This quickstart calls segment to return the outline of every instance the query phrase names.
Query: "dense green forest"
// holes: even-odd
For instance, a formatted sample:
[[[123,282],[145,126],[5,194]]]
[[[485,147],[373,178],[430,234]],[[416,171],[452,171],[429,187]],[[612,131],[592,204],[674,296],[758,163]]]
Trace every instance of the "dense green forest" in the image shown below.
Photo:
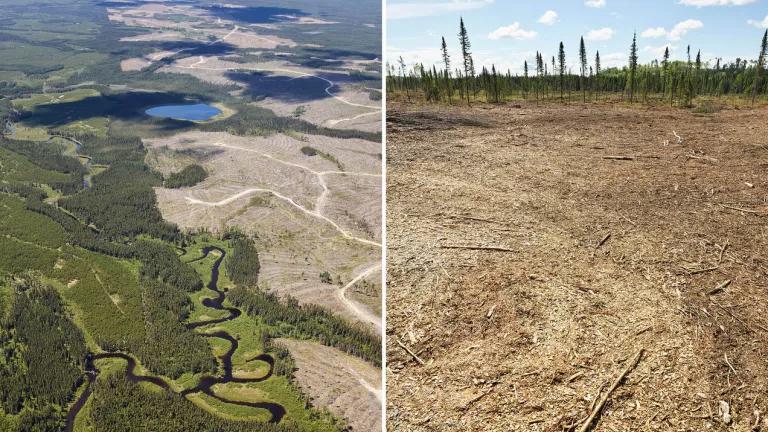
[[[768,30],[763,34],[762,41],[755,45],[757,55],[754,60],[737,58],[732,63],[723,63],[719,58],[712,63],[702,62],[700,50],[695,53],[687,46],[687,61],[671,61],[668,47],[662,58],[643,65],[638,63],[638,49],[635,35],[629,48],[627,67],[602,69],[599,50],[593,56],[588,53],[583,37],[578,43],[578,68],[575,72],[568,65],[565,45],[561,42],[555,55],[550,58],[536,51],[536,64],[523,63],[523,74],[506,73],[491,65],[489,70],[485,65],[479,72],[475,69],[468,32],[462,18],[459,28],[459,43],[462,54],[459,67],[453,69],[445,38],[439,47],[443,61],[440,68],[435,65],[428,67],[418,63],[409,69],[401,57],[397,65],[387,64],[387,92],[401,93],[407,98],[417,94],[432,102],[469,103],[482,100],[495,103],[511,99],[574,101],[624,100],[630,102],[661,103],[689,108],[697,97],[717,98],[736,97],[753,103],[768,94]]]
[[[65,180],[47,182],[51,188],[65,194],[75,193],[83,188],[83,177],[86,171],[82,165],[74,158],[62,155],[63,149],[58,145],[47,142],[40,142],[14,139],[10,139],[0,136],[0,147],[4,148],[12,152],[23,156],[40,168],[65,174],[69,177]]]
[[[274,294],[264,292],[258,289],[250,289],[238,287],[231,290],[228,294],[228,298],[234,305],[250,315],[257,316],[265,323],[276,328],[271,337],[288,337],[300,339],[314,339],[325,345],[331,346],[364,359],[379,367],[382,361],[381,348],[381,339],[367,328],[360,324],[353,324],[333,314],[320,306],[308,304],[300,306],[297,301],[290,297],[282,301]]]
[[[162,184],[161,174],[151,171],[144,163],[130,162],[116,162],[103,172],[92,178],[92,187],[79,193],[60,200],[60,205],[80,218],[88,224],[92,224],[98,228],[104,236],[111,239],[127,236],[133,236],[144,234],[170,241],[174,241],[180,238],[175,226],[164,221],[157,207],[156,197],[153,188]]]
[[[193,308],[192,302],[185,292],[169,284],[152,280],[144,281],[142,292],[146,330],[146,339],[140,354],[141,361],[151,372],[176,379],[186,372],[199,373],[214,373],[218,366],[206,340],[184,326],[184,322]]]
[[[258,281],[258,277],[260,269],[259,256],[254,241],[247,237],[240,235],[230,241],[230,245],[232,251],[225,263],[227,274],[231,281],[238,286],[245,287],[255,286]]]
[[[208,174],[204,168],[197,164],[192,164],[182,169],[181,171],[171,174],[165,178],[164,185],[167,188],[176,188],[193,186],[201,182],[207,178]]]
[[[165,244],[159,242],[146,240],[139,240],[134,243],[134,249],[137,257],[143,264],[141,271],[141,276],[152,279],[159,279],[180,289],[185,292],[193,292],[203,288],[203,283],[198,273],[187,264],[181,262],[178,256],[172,248]]]
[[[82,333],[67,314],[64,304],[55,289],[46,285],[37,277],[25,275],[18,279],[4,278],[0,280],[0,346],[3,354],[0,360],[0,402],[2,406],[0,413],[0,427],[25,431],[49,431],[60,430],[63,424],[60,411],[71,399],[82,377],[87,351]],[[4,418],[4,415],[19,415],[17,419]],[[17,426],[12,426],[14,421],[19,421]]]

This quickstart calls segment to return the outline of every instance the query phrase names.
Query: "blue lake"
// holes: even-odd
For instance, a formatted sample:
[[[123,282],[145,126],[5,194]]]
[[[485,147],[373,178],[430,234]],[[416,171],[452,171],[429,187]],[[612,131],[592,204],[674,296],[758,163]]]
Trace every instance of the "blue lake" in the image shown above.
[[[200,121],[207,120],[221,113],[219,109],[209,105],[200,103],[201,104],[173,105],[167,105],[154,107],[146,110],[146,114],[155,117],[170,118],[180,120]]]

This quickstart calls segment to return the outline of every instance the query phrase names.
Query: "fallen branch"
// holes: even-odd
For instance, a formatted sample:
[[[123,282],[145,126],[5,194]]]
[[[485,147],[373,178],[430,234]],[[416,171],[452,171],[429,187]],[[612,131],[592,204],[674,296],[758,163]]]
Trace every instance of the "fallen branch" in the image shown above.
[[[611,233],[609,232],[600,240],[596,246],[596,249],[600,248],[611,236]]]
[[[729,245],[729,240],[726,240],[725,244],[722,247],[720,251],[718,262],[718,267],[722,262],[723,256],[725,252],[725,251]]]
[[[635,157],[631,156],[603,156],[603,159],[614,160],[627,160],[632,161],[630,160],[635,160]]]
[[[419,357],[410,349],[405,345],[403,344],[399,338],[397,340],[398,345],[402,348],[416,360],[419,364],[424,365],[425,365],[425,362]]]
[[[602,409],[613,391],[617,388],[628,373],[637,366],[645,350],[641,348],[609,388],[600,400],[594,407],[590,415],[582,426],[577,430],[580,432],[585,432],[589,430],[595,419]]]
[[[707,294],[710,296],[714,295],[723,291],[731,282],[731,280],[726,280],[721,283],[717,285],[714,289],[710,290]]]
[[[501,225],[504,225],[504,223],[499,221],[477,217],[470,216],[456,215],[450,215],[449,217],[451,218],[468,220],[482,222],[493,223]]]
[[[724,204],[717,204],[725,208],[739,211],[758,215],[762,215],[762,212],[758,211],[759,210],[746,209],[738,207],[728,205]]]
[[[486,250],[491,251],[510,252],[514,252],[514,250],[508,248],[493,246],[474,246],[452,245],[441,245],[440,248],[445,249],[454,249],[477,250]]]
[[[720,269],[719,268],[719,266],[713,266],[715,267],[711,267],[702,269],[694,270],[690,270],[686,269],[686,271],[690,274],[688,275],[693,275],[712,271]]]

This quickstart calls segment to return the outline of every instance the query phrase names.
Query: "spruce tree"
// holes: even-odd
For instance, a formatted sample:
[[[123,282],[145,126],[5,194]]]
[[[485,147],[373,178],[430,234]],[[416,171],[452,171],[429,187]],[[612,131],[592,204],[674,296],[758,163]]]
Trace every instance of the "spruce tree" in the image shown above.
[[[633,103],[636,83],[637,62],[638,60],[637,52],[636,33],[633,34],[633,39],[630,51],[629,64],[629,69],[628,84],[630,96],[630,103]]]
[[[587,57],[586,50],[583,37],[581,37],[580,44],[580,85],[582,92],[583,98],[583,102],[586,102],[586,96],[584,84],[584,78],[586,73],[587,67]]]
[[[601,63],[599,51],[600,50],[596,51],[595,62],[595,80],[597,83],[597,98],[599,101],[600,81]]]
[[[523,91],[523,95],[524,99],[527,98],[527,91],[526,93],[529,75],[529,70],[528,66],[527,61],[524,61],[524,72]]]
[[[463,62],[465,79],[465,85],[468,105],[470,103],[469,94],[468,81],[469,77],[474,78],[475,75],[474,70],[474,66],[471,53],[471,46],[466,28],[462,16],[460,19],[460,28],[459,39],[463,58]]]
[[[441,52],[444,65],[444,74],[445,86],[449,104],[451,103],[452,95],[451,81],[450,70],[450,57],[447,50],[447,45],[444,37],[442,37]]]
[[[566,61],[564,47],[562,40],[559,45],[558,58],[558,69],[560,80],[560,91],[561,101],[563,100],[564,88],[565,81],[566,67],[565,63]],[[554,57],[553,59],[553,66],[554,64]]]

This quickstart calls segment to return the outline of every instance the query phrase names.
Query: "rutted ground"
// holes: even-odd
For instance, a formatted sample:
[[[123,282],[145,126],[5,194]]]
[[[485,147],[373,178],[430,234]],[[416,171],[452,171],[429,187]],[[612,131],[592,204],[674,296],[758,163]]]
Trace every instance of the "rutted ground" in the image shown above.
[[[753,430],[767,427],[768,391],[766,298],[768,234],[766,196],[766,108],[698,115],[677,109],[588,105],[431,107],[394,104],[388,115],[388,411],[390,430],[576,430],[619,374],[643,348],[639,363],[611,395],[598,420],[598,430]]]
[[[164,173],[178,167],[176,159],[201,163],[210,174],[205,181],[191,188],[177,189],[157,189],[160,208],[165,218],[188,230],[206,229],[217,233],[233,225],[258,234],[262,266],[261,285],[283,294],[290,294],[300,301],[321,304],[352,319],[372,322],[368,308],[352,307],[335,292],[380,260],[380,159],[378,144],[361,140],[342,140],[317,136],[307,136],[300,140],[284,135],[267,137],[238,137],[223,133],[204,133],[194,132],[161,139],[145,140],[151,150],[149,158]],[[318,275],[327,270],[333,278],[333,284],[323,283]],[[310,148],[318,153],[312,156],[301,151]]]
[[[287,339],[277,340],[287,347],[296,361],[297,369],[295,374],[303,389],[312,399],[314,403],[318,403],[329,408],[334,414],[351,419],[349,423],[354,431],[381,431],[381,423],[380,408],[383,395],[380,370],[363,361],[345,354],[336,349],[309,342]],[[360,417],[359,412],[367,413]],[[351,387],[354,391],[347,391]]]

